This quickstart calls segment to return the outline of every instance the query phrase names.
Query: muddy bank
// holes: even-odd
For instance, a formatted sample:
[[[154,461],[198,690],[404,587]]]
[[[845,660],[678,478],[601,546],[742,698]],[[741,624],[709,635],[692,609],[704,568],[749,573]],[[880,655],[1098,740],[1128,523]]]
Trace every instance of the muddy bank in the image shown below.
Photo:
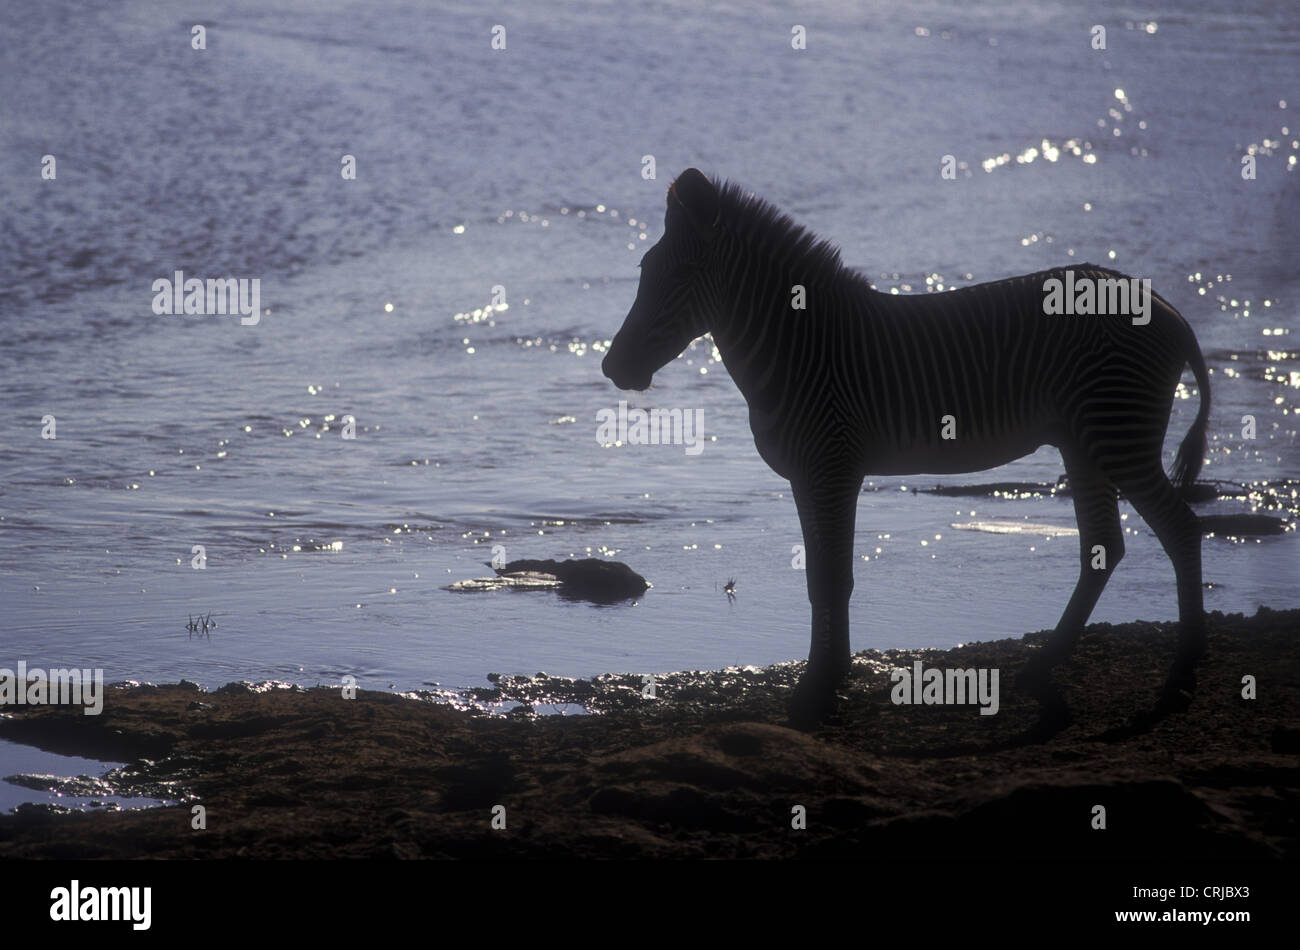
[[[411,857],[823,857],[940,856],[1067,859],[1295,859],[1300,808],[1300,611],[1262,611],[1255,616],[1211,614],[1209,651],[1191,709],[1124,738],[1102,737],[1151,707],[1174,648],[1173,624],[1093,625],[1057,678],[1073,714],[1073,724],[1045,742],[1026,741],[1040,709],[1013,681],[1041,634],[944,650],[859,653],[839,721],[812,735],[786,729],[784,705],[802,664],[659,677],[651,700],[641,677],[610,676],[584,682],[547,677],[499,678],[476,698],[525,703],[503,717],[407,697],[362,691],[349,701],[335,688],[250,690],[237,684],[208,694],[191,685],[111,689],[98,718],[64,707],[21,707],[0,721],[0,736],[60,752],[128,762],[141,788],[166,789],[182,805],[138,811],[60,814],[39,807],[0,817],[0,857]],[[924,666],[999,670],[998,714],[981,716],[977,705],[895,705],[888,671],[920,661]],[[582,702],[594,715],[535,716],[534,703]],[[206,810],[207,830],[190,827],[196,803]],[[1245,675],[1256,677],[1257,699],[1241,698]],[[1106,830],[1093,830],[1096,805],[1105,807]],[[504,806],[505,829],[493,829],[494,806]],[[798,805],[806,812],[806,829],[791,828]]]

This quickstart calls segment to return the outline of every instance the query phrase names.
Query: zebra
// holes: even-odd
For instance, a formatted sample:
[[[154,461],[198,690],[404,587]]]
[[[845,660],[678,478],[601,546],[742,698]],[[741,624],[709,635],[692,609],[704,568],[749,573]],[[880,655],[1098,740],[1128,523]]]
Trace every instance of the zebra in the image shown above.
[[[1205,649],[1200,524],[1182,496],[1203,463],[1210,398],[1207,370],[1194,333],[1180,313],[1161,297],[1150,292],[1145,323],[1124,315],[1046,315],[1045,282],[1066,278],[1062,268],[931,294],[887,295],[841,261],[839,252],[761,198],[690,168],[669,186],[663,237],[644,254],[635,301],[602,360],[602,373],[622,390],[646,390],[656,372],[707,333],[748,404],[750,426],[760,457],[791,485],[805,544],[807,585],[812,617],[809,659],[790,706],[791,721],[802,727],[824,722],[850,669],[849,622],[857,502],[864,476],[961,473],[997,467],[1052,444],[1062,453],[1079,529],[1081,565],[1078,582],[1053,633],[1018,680],[1044,703],[1051,670],[1068,655],[1125,550],[1117,499],[1121,492],[1154,531],[1175,568],[1180,626],[1176,658],[1156,709],[1185,710],[1196,686],[1195,668]],[[1172,396],[1189,362],[1200,390],[1200,408],[1167,477],[1160,462]],[[1129,280],[1114,270],[1083,263],[1072,268],[1071,280]],[[802,290],[804,310],[791,307]]]

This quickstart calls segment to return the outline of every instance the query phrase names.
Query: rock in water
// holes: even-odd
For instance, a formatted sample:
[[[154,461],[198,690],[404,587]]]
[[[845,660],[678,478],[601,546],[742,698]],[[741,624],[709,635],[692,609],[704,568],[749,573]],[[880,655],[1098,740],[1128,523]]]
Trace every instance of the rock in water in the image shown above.
[[[503,574],[492,577],[473,578],[457,581],[450,585],[446,585],[443,589],[455,592],[494,591],[506,589],[525,590],[559,590],[563,586],[554,575],[525,572],[516,574]]]
[[[609,602],[637,597],[650,588],[648,582],[624,563],[596,558],[560,561],[552,560],[517,560],[495,569],[499,576],[526,574],[553,575],[561,584],[561,593],[589,600]]]
[[[442,589],[458,592],[521,589],[530,590],[547,589],[554,590],[566,597],[602,603],[611,603],[637,597],[650,587],[646,580],[624,563],[593,558],[566,561],[546,560],[518,560],[510,562],[503,567],[494,567],[497,576],[458,581]]]
[[[1272,516],[1255,514],[1234,514],[1232,515],[1202,515],[1198,517],[1202,533],[1212,532],[1226,536],[1256,536],[1280,534],[1287,532],[1288,526],[1286,521]]]

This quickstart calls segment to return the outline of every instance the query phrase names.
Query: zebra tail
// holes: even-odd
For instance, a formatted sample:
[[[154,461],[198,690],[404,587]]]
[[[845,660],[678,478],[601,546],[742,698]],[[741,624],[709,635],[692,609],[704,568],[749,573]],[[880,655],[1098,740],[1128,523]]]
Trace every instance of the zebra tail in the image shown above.
[[[1168,475],[1176,488],[1183,495],[1192,486],[1202,467],[1207,447],[1207,429],[1211,398],[1211,392],[1207,369],[1200,347],[1191,328],[1176,310],[1161,298],[1157,298],[1177,314],[1185,329],[1185,347],[1187,363],[1191,366],[1199,389],[1200,407],[1193,423],[1177,451],[1173,467]]]

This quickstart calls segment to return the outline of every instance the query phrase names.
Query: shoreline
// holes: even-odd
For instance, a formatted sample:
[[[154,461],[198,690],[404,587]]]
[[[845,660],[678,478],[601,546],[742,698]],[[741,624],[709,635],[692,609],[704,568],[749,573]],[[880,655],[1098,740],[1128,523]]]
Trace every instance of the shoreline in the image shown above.
[[[190,795],[181,805],[120,811],[63,813],[37,804],[0,816],[0,858],[692,858],[868,857],[897,849],[957,857],[978,852],[1046,860],[1293,860],[1300,856],[1296,815],[1300,813],[1300,650],[1300,610],[1260,610],[1255,616],[1208,614],[1209,647],[1192,707],[1125,738],[1102,737],[1151,708],[1173,655],[1175,623],[1092,624],[1056,677],[1074,722],[1044,742],[1028,740],[1040,707],[1015,687],[1015,676],[1045,632],[943,649],[856,653],[838,720],[811,734],[786,728],[785,704],[804,663],[664,675],[655,679],[655,699],[646,698],[641,676],[500,677],[493,686],[467,691],[481,702],[512,700],[524,704],[502,717],[400,695],[360,690],[348,701],[338,687],[255,689],[235,683],[207,693],[193,684],[110,688],[100,716],[83,716],[80,707],[7,707],[0,737],[56,752],[132,763],[127,778],[139,789]],[[928,668],[998,670],[997,714],[976,705],[896,705],[890,670]],[[531,707],[541,703],[582,703],[593,715],[534,715]],[[1242,698],[1242,676],[1255,677],[1256,699]],[[207,829],[191,828],[195,804],[205,809]],[[1091,828],[1097,804],[1106,808],[1107,829]]]

